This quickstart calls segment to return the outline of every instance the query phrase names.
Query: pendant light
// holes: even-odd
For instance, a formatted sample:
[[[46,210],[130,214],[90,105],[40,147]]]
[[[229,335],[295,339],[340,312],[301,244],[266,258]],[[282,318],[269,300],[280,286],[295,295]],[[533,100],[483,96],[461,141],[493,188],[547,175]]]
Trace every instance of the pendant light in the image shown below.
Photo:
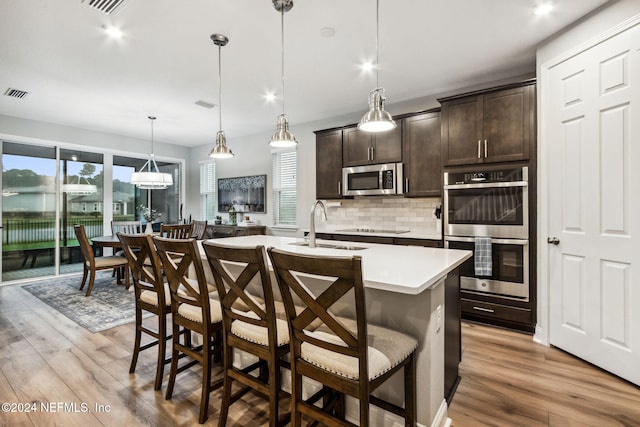
[[[62,185],[62,192],[66,193],[70,195],[86,195],[93,194],[97,192],[97,186],[90,183],[86,177],[82,177],[86,182],[84,185],[81,181],[81,177],[79,175],[76,183],[70,183]]]
[[[132,172],[131,181],[138,189],[166,189],[168,186],[173,184],[172,174],[160,172],[155,160],[154,151],[154,141],[153,124],[156,119],[156,116],[148,116],[148,118],[151,122],[151,151],[149,155],[149,159],[142,167],[139,172]],[[146,167],[148,170],[144,171]]]
[[[272,0],[274,8],[281,13],[281,51],[282,101],[282,114],[278,115],[277,122],[276,131],[271,138],[269,144],[273,147],[277,148],[292,147],[296,146],[298,143],[293,134],[289,133],[289,125],[287,117],[285,113],[285,84],[284,61],[284,13],[289,11],[293,6],[293,0]]]
[[[226,36],[219,34],[214,34],[209,37],[218,48],[218,73],[219,115],[219,130],[216,135],[216,144],[209,154],[210,157],[217,159],[221,159],[230,158],[234,156],[233,152],[228,148],[224,131],[222,129],[222,113],[221,90],[222,85],[221,82],[221,47],[226,45],[229,41]]]
[[[358,129],[368,132],[381,132],[391,130],[397,126],[391,115],[384,110],[385,95],[384,88],[379,86],[379,0],[376,0],[376,84],[376,88],[369,93],[369,110],[362,118],[358,125]]]

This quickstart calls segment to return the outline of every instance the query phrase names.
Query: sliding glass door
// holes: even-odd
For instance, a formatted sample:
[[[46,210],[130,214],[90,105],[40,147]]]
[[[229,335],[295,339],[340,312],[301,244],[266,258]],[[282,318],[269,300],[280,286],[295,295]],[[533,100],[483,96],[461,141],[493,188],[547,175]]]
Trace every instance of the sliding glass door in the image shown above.
[[[0,150],[3,169],[2,176],[2,246],[1,279],[5,282],[82,271],[82,258],[73,228],[73,224],[83,224],[89,238],[104,235],[109,230],[111,221],[134,220],[145,221],[139,206],[151,207],[162,214],[154,224],[154,229],[159,229],[160,223],[177,223],[183,220],[180,193],[182,163],[157,161],[160,171],[172,174],[174,184],[165,190],[140,190],[131,183],[131,175],[145,164],[144,159],[112,155],[73,149],[0,141]],[[111,172],[109,182],[104,181],[105,170]]]
[[[103,160],[103,155],[99,153],[86,152],[77,150],[61,149],[60,154],[61,205],[60,222],[60,272],[65,273],[77,271],[82,271],[82,257],[73,226],[77,224],[84,225],[88,239],[104,235],[103,226],[104,221]]]
[[[16,280],[34,277],[47,276],[55,274],[56,221],[56,148],[3,142],[2,149],[2,281]]]

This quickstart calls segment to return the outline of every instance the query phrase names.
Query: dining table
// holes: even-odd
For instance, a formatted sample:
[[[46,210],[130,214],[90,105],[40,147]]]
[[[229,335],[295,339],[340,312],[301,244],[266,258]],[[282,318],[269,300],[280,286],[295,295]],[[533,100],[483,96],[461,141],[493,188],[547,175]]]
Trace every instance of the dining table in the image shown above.
[[[120,241],[116,235],[106,235],[102,236],[97,236],[90,239],[91,240],[93,249],[96,256],[101,256],[103,248],[121,249],[122,245]]]

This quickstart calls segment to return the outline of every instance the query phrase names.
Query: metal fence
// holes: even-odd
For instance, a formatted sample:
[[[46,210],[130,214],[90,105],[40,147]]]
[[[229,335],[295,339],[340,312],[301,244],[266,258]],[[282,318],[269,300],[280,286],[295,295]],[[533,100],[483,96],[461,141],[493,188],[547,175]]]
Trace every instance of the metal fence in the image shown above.
[[[7,219],[3,220],[2,238],[3,245],[14,244],[26,244],[48,242],[55,242],[55,219],[45,219]],[[74,218],[68,222],[66,229],[66,238],[75,240],[75,234],[73,228],[74,224],[83,224],[89,238],[103,235],[103,218]],[[64,236],[64,231],[61,226],[60,234],[61,241]]]

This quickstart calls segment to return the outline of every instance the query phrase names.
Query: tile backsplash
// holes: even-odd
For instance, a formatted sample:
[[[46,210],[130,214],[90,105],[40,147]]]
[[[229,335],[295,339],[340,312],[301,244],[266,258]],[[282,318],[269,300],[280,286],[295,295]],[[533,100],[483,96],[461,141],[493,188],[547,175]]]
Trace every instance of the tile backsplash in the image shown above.
[[[338,201],[328,201],[329,205],[327,209],[327,225],[333,227],[340,227],[357,228],[364,227],[378,229],[403,229],[415,232],[434,233],[437,229],[434,213],[437,206],[441,205],[441,198],[423,198],[379,197],[372,196],[352,199],[345,199]],[[341,206],[331,206],[336,202],[340,202]]]

